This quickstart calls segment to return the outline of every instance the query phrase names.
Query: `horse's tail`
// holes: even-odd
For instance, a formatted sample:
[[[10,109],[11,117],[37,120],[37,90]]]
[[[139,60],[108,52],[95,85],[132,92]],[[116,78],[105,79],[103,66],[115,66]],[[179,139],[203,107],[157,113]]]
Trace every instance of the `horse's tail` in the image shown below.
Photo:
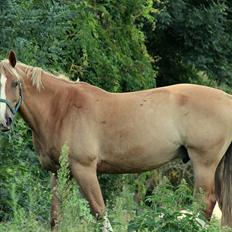
[[[232,144],[230,144],[224,156],[220,162],[216,170],[215,177],[215,189],[216,197],[222,212],[222,225],[228,225],[232,226]]]

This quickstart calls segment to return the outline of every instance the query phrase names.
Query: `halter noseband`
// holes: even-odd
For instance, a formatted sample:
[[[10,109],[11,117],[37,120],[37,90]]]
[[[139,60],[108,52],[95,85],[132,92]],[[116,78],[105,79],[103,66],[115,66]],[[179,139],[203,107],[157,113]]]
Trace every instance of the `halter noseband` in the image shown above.
[[[23,97],[22,86],[22,82],[20,81],[18,81],[19,93],[20,98],[19,99],[15,107],[12,105],[13,104],[8,101],[8,100],[0,98],[0,102],[2,102],[6,104],[10,110],[13,115],[15,115],[18,111],[23,101]]]

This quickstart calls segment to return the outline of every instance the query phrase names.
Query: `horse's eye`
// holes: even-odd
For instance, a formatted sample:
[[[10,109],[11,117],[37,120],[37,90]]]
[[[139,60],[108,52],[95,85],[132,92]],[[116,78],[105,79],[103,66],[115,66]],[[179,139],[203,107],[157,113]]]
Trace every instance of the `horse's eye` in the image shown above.
[[[18,81],[13,81],[12,83],[12,87],[17,87],[18,83]]]

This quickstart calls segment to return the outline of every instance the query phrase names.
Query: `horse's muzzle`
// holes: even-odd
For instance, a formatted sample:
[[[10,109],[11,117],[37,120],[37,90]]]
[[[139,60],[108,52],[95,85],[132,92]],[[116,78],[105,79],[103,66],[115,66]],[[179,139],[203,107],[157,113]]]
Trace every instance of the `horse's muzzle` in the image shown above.
[[[2,132],[6,132],[10,130],[10,126],[5,126],[2,124],[0,124],[0,131]]]
[[[12,117],[10,116],[6,116],[4,122],[0,123],[0,131],[2,132],[6,132],[10,130],[11,125],[13,121]]]

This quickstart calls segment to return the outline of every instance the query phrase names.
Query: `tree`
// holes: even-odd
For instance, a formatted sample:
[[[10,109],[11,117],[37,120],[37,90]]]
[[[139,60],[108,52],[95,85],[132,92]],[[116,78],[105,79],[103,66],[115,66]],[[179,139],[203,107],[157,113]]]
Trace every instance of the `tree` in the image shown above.
[[[83,80],[111,91],[125,91],[149,88],[154,86],[155,73],[150,62],[151,60],[146,50],[143,32],[136,27],[135,20],[144,15],[153,7],[144,0],[139,0],[135,1],[129,0],[118,1],[114,0],[104,1],[43,1],[36,0],[32,1],[12,1],[8,8],[0,17],[1,23],[0,32],[3,36],[0,48],[1,54],[12,48],[15,49],[21,61],[32,64],[63,71],[67,73],[71,78],[75,79],[79,78]]]
[[[221,83],[232,84],[231,71],[232,71],[231,56],[232,49],[231,30],[231,18],[230,20],[231,4],[229,1],[213,1],[209,0],[205,1],[197,0],[178,0],[176,1],[166,0],[164,1],[154,1],[154,7],[158,9],[155,14],[156,22],[156,27],[152,32],[145,26],[145,30],[147,37],[147,46],[149,51],[152,56],[157,58],[158,74],[157,82],[158,86],[183,82],[189,82],[196,77],[199,70],[206,72],[211,78]]]

